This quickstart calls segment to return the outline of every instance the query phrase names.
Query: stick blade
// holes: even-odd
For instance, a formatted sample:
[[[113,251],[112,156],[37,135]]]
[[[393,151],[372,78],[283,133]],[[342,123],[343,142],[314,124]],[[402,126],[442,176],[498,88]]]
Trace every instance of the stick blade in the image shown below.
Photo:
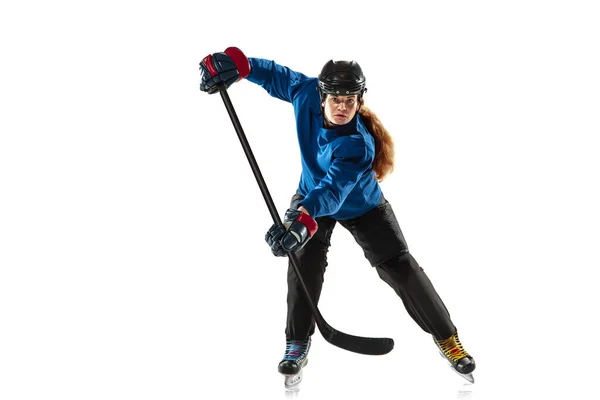
[[[360,354],[371,355],[383,355],[388,353],[394,348],[394,341],[390,338],[375,338],[354,336],[336,330],[329,326],[326,327],[329,329],[321,329],[321,332],[325,340],[334,345],[343,349]]]

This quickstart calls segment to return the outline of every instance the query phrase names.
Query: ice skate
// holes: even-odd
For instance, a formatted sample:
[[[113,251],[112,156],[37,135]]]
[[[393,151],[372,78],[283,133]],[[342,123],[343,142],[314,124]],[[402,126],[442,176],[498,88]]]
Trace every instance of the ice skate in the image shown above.
[[[448,362],[454,371],[471,383],[474,383],[474,378],[472,373],[475,369],[476,365],[474,360],[464,349],[460,341],[456,332],[452,336],[444,340],[434,340],[439,349],[440,353]]]
[[[311,342],[310,336],[307,340],[286,340],[286,349],[283,359],[278,366],[278,371],[285,376],[284,384],[287,389],[295,387],[302,381],[302,370],[307,363],[307,357]]]

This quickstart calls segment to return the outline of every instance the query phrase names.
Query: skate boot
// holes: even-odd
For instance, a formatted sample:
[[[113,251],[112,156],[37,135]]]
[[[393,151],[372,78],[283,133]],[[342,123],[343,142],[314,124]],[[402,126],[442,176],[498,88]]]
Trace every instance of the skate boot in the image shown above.
[[[278,366],[278,371],[285,376],[285,387],[288,388],[294,387],[300,383],[302,379],[302,369],[307,363],[307,357],[311,342],[310,336],[307,340],[286,340],[286,350],[283,359]]]
[[[456,332],[450,337],[443,340],[434,340],[439,349],[442,356],[447,360],[454,371],[473,384],[474,380],[472,373],[476,367],[474,359],[465,351],[460,341]]]

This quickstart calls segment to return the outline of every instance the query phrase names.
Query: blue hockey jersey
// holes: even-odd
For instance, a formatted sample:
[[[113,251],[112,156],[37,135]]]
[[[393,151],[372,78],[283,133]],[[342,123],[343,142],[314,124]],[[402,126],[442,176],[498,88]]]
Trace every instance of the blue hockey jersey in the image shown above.
[[[375,154],[375,142],[358,114],[347,124],[331,129],[324,127],[320,104],[320,99],[317,89],[319,79],[309,77],[269,60],[257,58],[249,58],[251,69],[248,80],[261,86],[272,96],[291,103],[294,108],[302,169],[298,190],[299,194],[305,197],[301,202],[312,217],[330,216],[338,221],[357,217],[376,207],[380,202],[382,194],[379,184],[375,178],[372,166]]]

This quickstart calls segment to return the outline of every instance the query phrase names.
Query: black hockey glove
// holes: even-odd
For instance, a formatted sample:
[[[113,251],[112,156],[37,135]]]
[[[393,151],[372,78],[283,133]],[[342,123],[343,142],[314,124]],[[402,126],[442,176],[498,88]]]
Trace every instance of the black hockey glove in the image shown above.
[[[308,241],[318,229],[318,224],[311,216],[298,210],[288,209],[285,214],[283,225],[272,225],[265,236],[265,239],[271,248],[272,253],[276,256],[281,257],[285,256],[288,251],[296,252],[303,248]]]
[[[229,47],[224,52],[216,53],[206,56],[200,63],[201,79],[200,90],[212,94],[217,93],[219,84],[223,84],[225,88],[229,88],[234,83],[248,76],[250,71],[250,67],[248,59],[241,50],[235,47]]]

